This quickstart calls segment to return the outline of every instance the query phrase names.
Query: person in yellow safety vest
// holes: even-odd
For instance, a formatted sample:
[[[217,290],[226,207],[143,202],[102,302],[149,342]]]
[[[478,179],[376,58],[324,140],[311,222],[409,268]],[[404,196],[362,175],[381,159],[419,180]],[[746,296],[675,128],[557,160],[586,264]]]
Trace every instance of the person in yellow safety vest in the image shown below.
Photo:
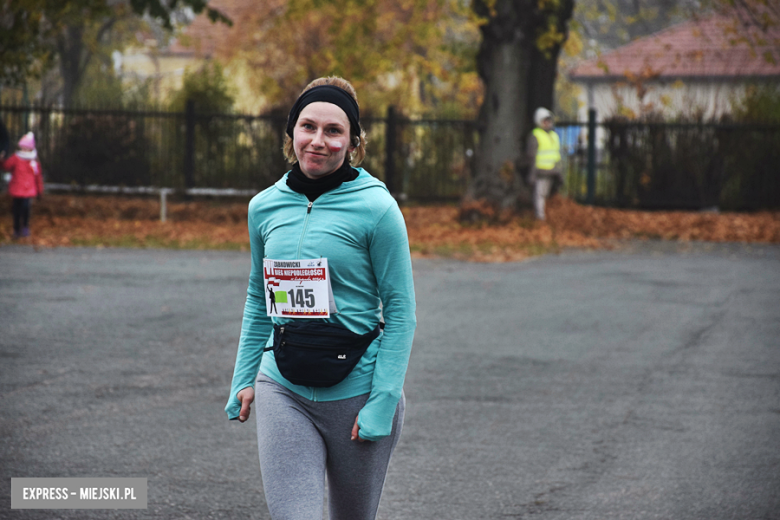
[[[558,135],[553,129],[553,113],[548,109],[541,107],[535,111],[534,120],[536,127],[529,136],[527,142],[527,158],[530,164],[529,181],[534,190],[533,198],[536,217],[540,220],[545,220],[545,200],[552,192],[554,184],[563,182],[561,167],[560,143]]]

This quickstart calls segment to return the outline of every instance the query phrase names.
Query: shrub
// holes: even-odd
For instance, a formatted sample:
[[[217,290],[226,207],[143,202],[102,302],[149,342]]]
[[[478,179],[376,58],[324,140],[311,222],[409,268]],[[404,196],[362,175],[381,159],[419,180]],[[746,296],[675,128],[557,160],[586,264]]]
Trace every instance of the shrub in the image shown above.
[[[76,183],[81,185],[96,184],[107,185],[142,186],[150,184],[150,166],[147,151],[148,145],[143,128],[143,120],[128,115],[114,114],[84,114],[67,117],[57,136],[49,167],[48,181],[55,182]]]
[[[195,104],[196,111],[202,114],[207,113],[225,113],[232,110],[234,103],[234,97],[233,90],[226,79],[221,66],[217,62],[212,62],[195,71],[186,71],[181,88],[173,92],[170,102],[170,110],[182,113],[185,109],[187,100],[192,100]]]
[[[733,104],[733,116],[736,121],[755,123],[780,124],[780,87],[767,85],[753,86],[747,89],[744,97]]]

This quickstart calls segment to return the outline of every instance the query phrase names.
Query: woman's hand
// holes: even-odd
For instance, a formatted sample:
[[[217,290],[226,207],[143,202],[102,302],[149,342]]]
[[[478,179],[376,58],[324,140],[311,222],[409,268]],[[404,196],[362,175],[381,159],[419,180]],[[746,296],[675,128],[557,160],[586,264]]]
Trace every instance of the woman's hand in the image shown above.
[[[352,429],[351,438],[352,441],[357,440],[360,442],[365,442],[365,439],[360,438],[359,434],[358,417],[356,417],[355,422]]]
[[[251,387],[246,387],[237,393],[237,397],[241,404],[241,408],[239,414],[239,421],[243,423],[248,419],[251,413],[251,403],[254,401],[255,395],[254,389]]]

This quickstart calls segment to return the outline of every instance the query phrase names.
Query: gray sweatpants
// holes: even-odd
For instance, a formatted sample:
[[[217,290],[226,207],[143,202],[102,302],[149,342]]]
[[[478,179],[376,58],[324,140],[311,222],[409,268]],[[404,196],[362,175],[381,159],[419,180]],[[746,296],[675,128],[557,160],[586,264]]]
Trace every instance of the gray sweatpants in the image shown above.
[[[545,176],[540,174],[534,184],[534,205],[536,218],[540,220],[545,220],[545,199],[549,196],[551,189],[553,180],[550,176]]]
[[[405,400],[403,395],[397,407],[391,435],[376,442],[350,441],[351,431],[358,413],[368,399],[368,394],[338,401],[317,402],[306,399],[290,391],[261,373],[258,377],[255,392],[255,402],[259,455],[265,497],[273,520],[317,520],[323,517],[324,485],[327,474],[329,516],[330,520],[373,520],[376,516],[390,458],[400,436],[403,422]]]

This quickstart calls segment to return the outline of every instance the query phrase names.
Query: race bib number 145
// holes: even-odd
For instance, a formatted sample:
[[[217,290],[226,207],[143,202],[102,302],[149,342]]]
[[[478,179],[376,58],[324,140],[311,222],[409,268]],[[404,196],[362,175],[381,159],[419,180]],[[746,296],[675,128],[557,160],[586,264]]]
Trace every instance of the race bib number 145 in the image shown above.
[[[327,258],[317,259],[283,260],[264,259],[264,276],[267,316],[294,318],[324,318],[329,317],[331,312],[336,312],[330,281]]]

